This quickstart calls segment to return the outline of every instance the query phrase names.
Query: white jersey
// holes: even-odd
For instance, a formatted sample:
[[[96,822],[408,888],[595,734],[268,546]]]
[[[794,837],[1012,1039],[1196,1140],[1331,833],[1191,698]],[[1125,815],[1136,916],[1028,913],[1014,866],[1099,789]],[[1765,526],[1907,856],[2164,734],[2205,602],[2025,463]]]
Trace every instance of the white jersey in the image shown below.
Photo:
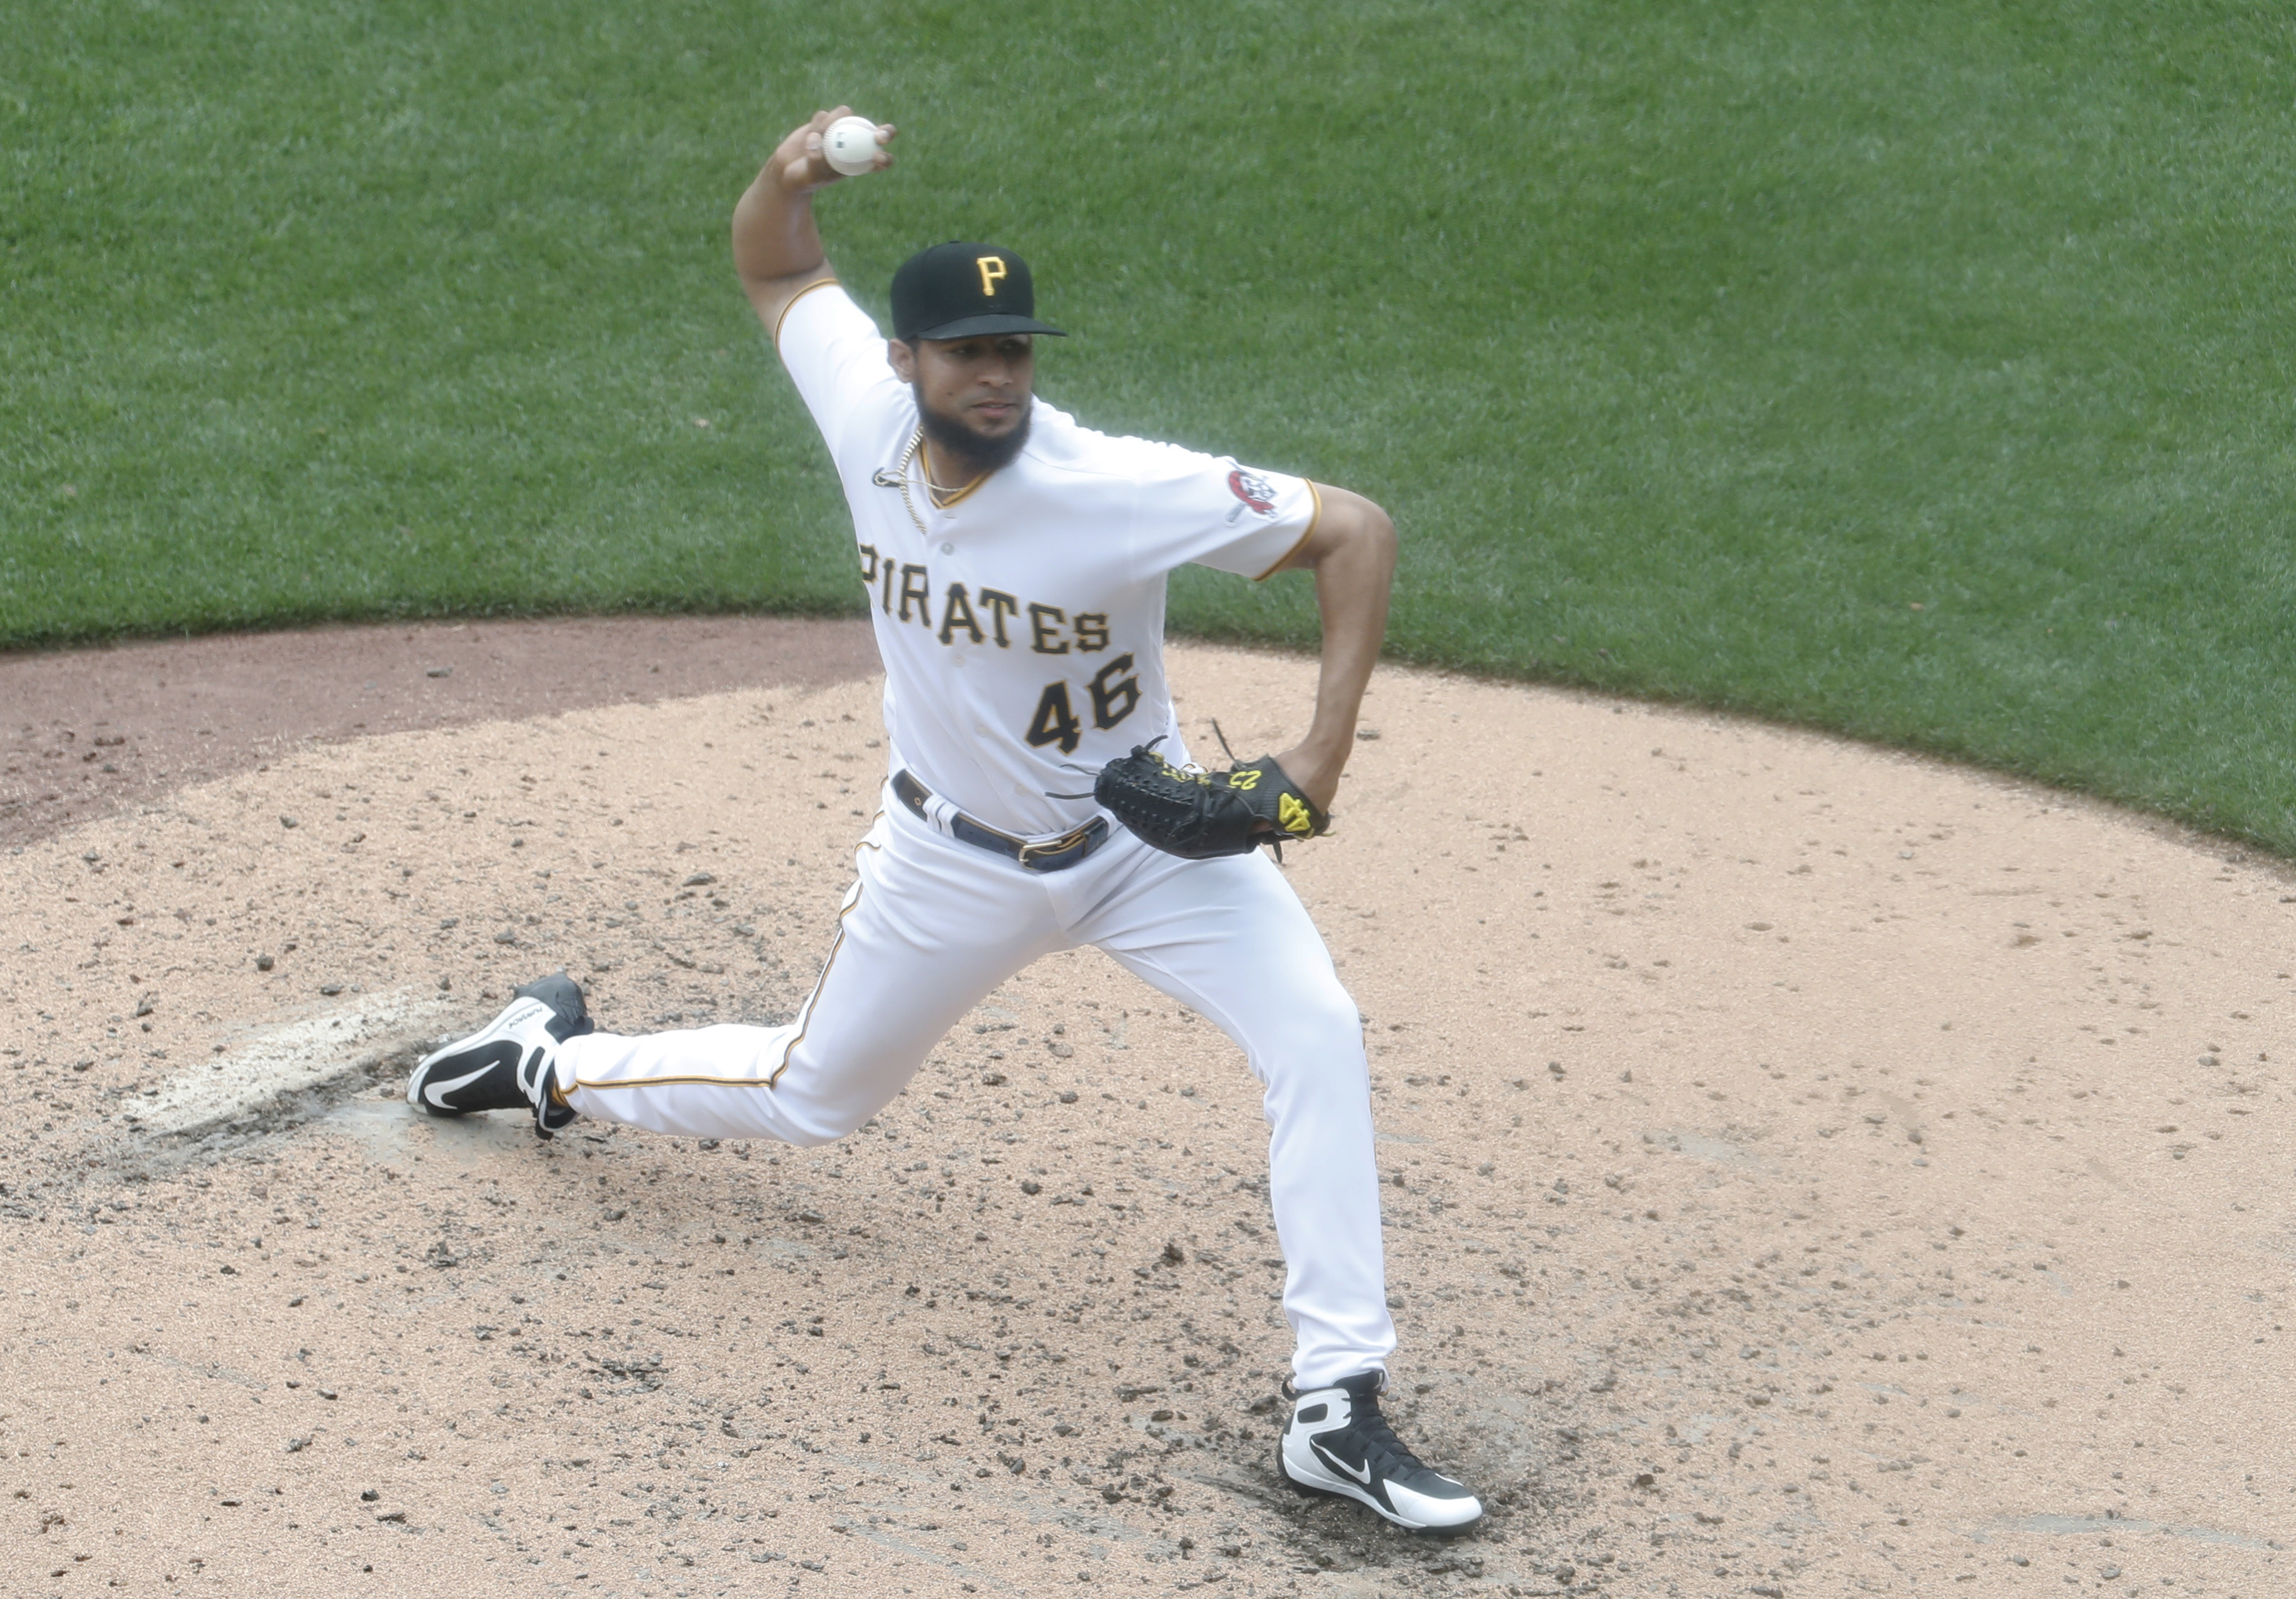
[[[1258,579],[1280,567],[1313,529],[1318,501],[1308,482],[1159,442],[1100,434],[1037,399],[1028,443],[1015,460],[945,507],[935,506],[913,449],[919,417],[913,392],[891,370],[882,334],[840,287],[827,283],[800,293],[775,330],[778,351],[828,444],[851,510],[886,680],[884,714],[893,763],[980,821],[1027,838],[1062,835],[1094,814],[1091,800],[1053,798],[1089,789],[1089,771],[1161,734],[1174,761],[1185,759],[1160,657],[1168,573],[1191,562]]]

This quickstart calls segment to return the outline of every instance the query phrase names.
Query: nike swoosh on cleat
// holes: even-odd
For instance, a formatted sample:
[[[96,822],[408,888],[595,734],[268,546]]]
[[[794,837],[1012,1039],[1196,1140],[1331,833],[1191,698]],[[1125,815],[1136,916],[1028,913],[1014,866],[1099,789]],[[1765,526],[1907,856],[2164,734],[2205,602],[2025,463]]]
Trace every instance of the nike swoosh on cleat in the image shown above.
[[[481,1063],[466,1075],[450,1081],[425,1080],[421,1090],[422,1100],[439,1109],[455,1113],[460,1109],[447,1103],[444,1096],[469,1086],[504,1063],[504,1050],[510,1051],[508,1060],[513,1064],[517,1059],[515,1045],[504,1040],[498,1040],[468,1054],[465,1059],[475,1059]]]
[[[1318,1440],[1312,1438],[1308,1442],[1312,1453],[1323,1463],[1362,1485],[1369,1486],[1372,1475],[1367,1461],[1362,1468],[1351,1466],[1327,1450]]]
[[[447,1083],[432,1082],[424,1085],[423,1095],[430,1103],[442,1109],[452,1109],[447,1100],[447,1096],[472,1084],[494,1069],[491,1064],[462,1077]]]

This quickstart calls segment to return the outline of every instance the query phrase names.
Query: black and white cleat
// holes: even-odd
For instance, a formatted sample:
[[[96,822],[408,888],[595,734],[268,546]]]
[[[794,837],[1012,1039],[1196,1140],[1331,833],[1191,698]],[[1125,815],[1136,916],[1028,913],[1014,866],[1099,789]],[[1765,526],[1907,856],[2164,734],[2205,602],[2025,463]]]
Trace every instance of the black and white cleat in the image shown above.
[[[1278,1444],[1279,1470],[1299,1492],[1332,1494],[1358,1501],[1400,1527],[1441,1536],[1464,1532],[1482,1516],[1483,1508],[1476,1496],[1463,1485],[1426,1467],[1398,1439],[1380,1412],[1377,1395],[1383,1379],[1379,1372],[1365,1372],[1328,1387],[1295,1393],[1292,1414]]]
[[[538,1136],[547,1138],[574,1119],[575,1114],[557,1095],[553,1067],[558,1045],[594,1029],[578,985],[562,971],[516,988],[511,1003],[481,1029],[422,1059],[410,1078],[406,1097],[411,1106],[429,1115],[449,1117],[497,1109],[524,1109],[533,1116]]]

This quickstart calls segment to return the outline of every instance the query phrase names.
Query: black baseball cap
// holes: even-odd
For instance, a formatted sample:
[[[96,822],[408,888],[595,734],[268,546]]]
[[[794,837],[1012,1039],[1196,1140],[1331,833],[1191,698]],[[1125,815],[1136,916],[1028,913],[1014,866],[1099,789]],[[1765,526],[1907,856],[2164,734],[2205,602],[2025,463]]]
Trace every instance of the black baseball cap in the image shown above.
[[[1035,319],[1032,278],[1027,263],[1014,253],[989,244],[951,241],[916,253],[897,269],[890,291],[895,338],[906,344],[920,339],[947,340],[989,334],[1024,333],[1064,336],[1063,331]]]

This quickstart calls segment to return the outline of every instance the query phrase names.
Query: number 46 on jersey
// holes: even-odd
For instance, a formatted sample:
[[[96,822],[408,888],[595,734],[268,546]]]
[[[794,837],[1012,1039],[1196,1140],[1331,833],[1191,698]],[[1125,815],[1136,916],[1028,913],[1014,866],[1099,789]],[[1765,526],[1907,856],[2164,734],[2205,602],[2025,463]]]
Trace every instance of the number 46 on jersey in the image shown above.
[[[1115,728],[1132,713],[1141,699],[1133,655],[1128,652],[1107,662],[1085,686],[1095,728],[1104,730]],[[1078,747],[1084,729],[1072,703],[1070,683],[1064,678],[1046,685],[1025,736],[1030,746],[1057,746],[1063,754],[1073,754]]]

